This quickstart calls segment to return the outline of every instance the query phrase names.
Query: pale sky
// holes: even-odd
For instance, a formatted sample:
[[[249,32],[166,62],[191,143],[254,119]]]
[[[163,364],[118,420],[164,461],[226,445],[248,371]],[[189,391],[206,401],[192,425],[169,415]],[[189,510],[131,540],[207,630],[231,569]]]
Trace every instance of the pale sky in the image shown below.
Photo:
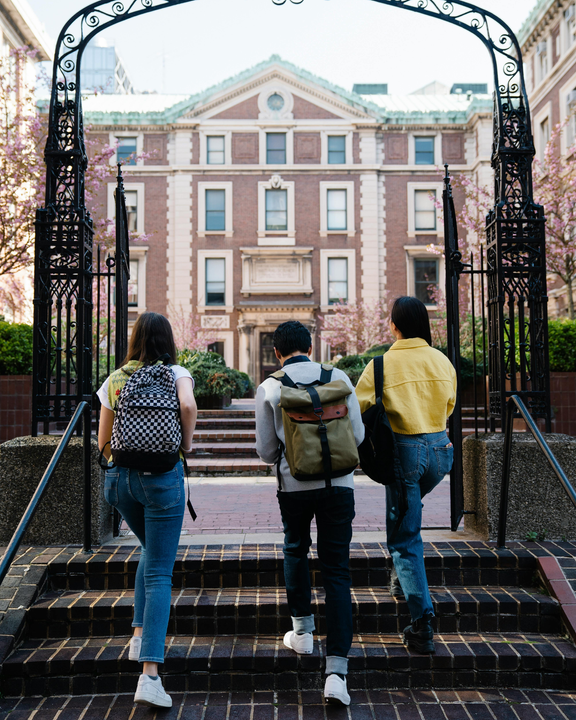
[[[126,20],[101,35],[115,45],[137,91],[153,91],[178,94],[198,92],[266,59],[275,54],[348,90],[356,83],[387,83],[391,94],[407,94],[435,80],[450,86],[455,82],[488,82],[491,91],[491,65],[488,54],[482,43],[465,31],[438,20],[368,0],[303,0],[302,5],[275,6],[271,0],[195,0],[184,5],[158,10],[142,17]],[[27,0],[54,41],[67,19],[87,4],[81,0]],[[479,0],[478,4],[500,16],[514,31],[518,30],[537,0]]]

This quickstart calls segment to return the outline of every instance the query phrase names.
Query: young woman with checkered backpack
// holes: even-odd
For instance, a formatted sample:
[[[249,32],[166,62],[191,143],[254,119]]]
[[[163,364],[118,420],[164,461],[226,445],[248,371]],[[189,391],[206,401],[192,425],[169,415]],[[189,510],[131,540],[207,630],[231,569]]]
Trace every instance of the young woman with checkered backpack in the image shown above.
[[[139,316],[133,328],[127,355],[120,369],[111,374],[97,393],[102,405],[98,437],[100,449],[109,462],[106,472],[104,492],[107,501],[118,510],[142,546],[136,575],[133,624],[134,633],[129,646],[129,658],[144,664],[135,696],[135,703],[156,707],[171,707],[172,701],[164,689],[158,674],[158,665],[164,662],[164,647],[170,611],[172,574],[180,536],[185,506],[184,453],[190,451],[197,413],[193,391],[194,381],[186,369],[176,364],[176,351],[171,325],[164,316],[150,311]]]

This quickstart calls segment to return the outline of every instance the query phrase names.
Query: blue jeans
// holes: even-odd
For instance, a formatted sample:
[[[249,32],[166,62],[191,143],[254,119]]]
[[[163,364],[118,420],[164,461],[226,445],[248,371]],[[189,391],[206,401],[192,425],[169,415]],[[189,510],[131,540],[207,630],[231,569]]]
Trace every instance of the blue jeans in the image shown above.
[[[453,447],[445,431],[435,433],[412,435],[395,435],[407,487],[408,510],[396,533],[392,536],[398,517],[398,493],[395,485],[386,486],[388,547],[413,621],[420,619],[425,614],[434,614],[428,587],[425,570],[421,532],[422,514],[422,499],[437,486],[452,467],[453,457]]]
[[[352,536],[352,521],[355,515],[353,489],[342,486],[295,492],[277,492],[284,530],[284,572],[288,605],[294,628],[297,632],[313,632],[314,620],[311,610],[311,586],[308,559],[308,552],[311,545],[310,524],[315,516],[318,533],[317,550],[326,596],[327,660],[326,673],[347,673],[347,657],[352,641],[352,610],[350,590],[351,583],[349,569],[349,547]]]
[[[104,492],[106,500],[119,511],[141,544],[141,554],[136,575],[133,627],[143,627],[140,662],[163,663],[165,642],[170,612],[172,574],[180,537],[185,505],[184,472],[183,466],[180,461],[173,470],[160,474],[146,473],[120,467],[106,470]]]

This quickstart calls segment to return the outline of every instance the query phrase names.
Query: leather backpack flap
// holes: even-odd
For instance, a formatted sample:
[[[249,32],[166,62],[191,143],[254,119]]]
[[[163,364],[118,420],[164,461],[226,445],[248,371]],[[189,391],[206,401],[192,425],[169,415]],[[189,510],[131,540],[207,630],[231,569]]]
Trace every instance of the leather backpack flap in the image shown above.
[[[346,403],[327,406],[323,406],[324,412],[322,416],[322,421],[328,421],[345,417],[348,415],[348,407]],[[304,422],[319,423],[319,418],[312,410],[296,410],[285,410],[286,414],[295,422]]]

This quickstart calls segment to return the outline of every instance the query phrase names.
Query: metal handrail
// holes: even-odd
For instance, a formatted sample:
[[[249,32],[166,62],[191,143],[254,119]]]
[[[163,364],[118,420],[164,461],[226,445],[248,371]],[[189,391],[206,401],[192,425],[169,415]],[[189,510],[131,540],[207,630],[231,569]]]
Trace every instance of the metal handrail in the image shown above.
[[[513,422],[516,408],[526,423],[529,429],[572,502],[576,508],[576,491],[568,479],[520,397],[516,395],[512,395],[507,402],[503,462],[498,537],[498,548],[505,548],[505,542],[508,507],[511,458],[513,427]]]
[[[82,401],[78,405],[75,412],[68,425],[65,432],[56,449],[10,541],[0,565],[0,584],[2,583],[9,570],[23,538],[32,520],[66,448],[81,418],[83,418],[83,468],[84,490],[84,552],[91,552],[91,446],[90,442],[91,434],[91,409],[88,402]]]

